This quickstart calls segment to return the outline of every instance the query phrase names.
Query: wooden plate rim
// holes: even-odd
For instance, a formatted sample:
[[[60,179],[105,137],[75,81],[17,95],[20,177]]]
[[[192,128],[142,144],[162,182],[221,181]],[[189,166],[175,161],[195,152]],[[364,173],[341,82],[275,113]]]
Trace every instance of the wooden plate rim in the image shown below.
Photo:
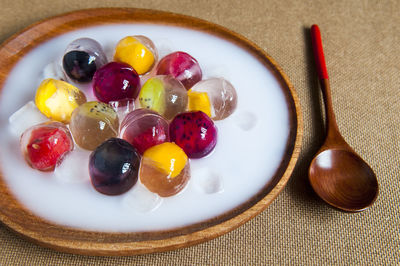
[[[249,200],[232,210],[212,219],[188,226],[165,231],[132,233],[119,233],[86,231],[55,224],[36,216],[29,210],[22,206],[9,190],[0,172],[0,192],[2,196],[0,203],[0,220],[11,229],[26,238],[40,245],[65,252],[88,255],[130,255],[165,251],[189,246],[212,239],[228,232],[240,226],[264,210],[277,196],[284,187],[289,179],[300,153],[303,130],[303,124],[298,97],[291,83],[280,67],[271,57],[255,44],[244,37],[221,26],[193,17],[167,12],[143,9],[123,8],[103,8],[76,11],[60,15],[40,21],[13,35],[0,46],[0,92],[1,92],[8,74],[19,60],[38,45],[61,34],[87,27],[103,25],[130,23],[146,23],[176,26],[202,31],[225,39],[241,47],[251,54],[270,70],[281,84],[289,110],[290,131],[285,151],[285,156],[271,181]]]

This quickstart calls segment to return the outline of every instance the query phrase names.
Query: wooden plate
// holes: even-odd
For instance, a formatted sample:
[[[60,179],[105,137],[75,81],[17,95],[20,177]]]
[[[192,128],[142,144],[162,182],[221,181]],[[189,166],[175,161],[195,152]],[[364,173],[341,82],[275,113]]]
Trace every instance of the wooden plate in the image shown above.
[[[5,178],[3,168],[0,173],[0,192],[2,196],[0,203],[0,220],[7,226],[24,237],[40,245],[64,252],[91,255],[129,255],[165,251],[189,246],[209,240],[231,231],[249,220],[265,209],[277,196],[284,187],[289,179],[299,155],[302,135],[302,121],[299,102],[293,87],[284,73],[274,60],[260,48],[245,38],[227,29],[203,20],[187,16],[153,10],[131,9],[93,9],[74,12],[48,19],[35,24],[8,39],[0,48],[0,89],[4,98],[3,89],[6,85],[9,75],[17,64],[23,60],[25,56],[37,47],[61,35],[90,27],[134,24],[157,25],[186,29],[214,36],[229,42],[247,53],[271,73],[280,88],[287,107],[289,126],[283,157],[279,161],[279,165],[267,183],[260,187],[256,193],[230,210],[214,216],[206,220],[162,230],[148,230],[131,232],[119,231],[86,230],[53,222],[41,217],[18,200]],[[3,127],[6,122],[0,121]]]

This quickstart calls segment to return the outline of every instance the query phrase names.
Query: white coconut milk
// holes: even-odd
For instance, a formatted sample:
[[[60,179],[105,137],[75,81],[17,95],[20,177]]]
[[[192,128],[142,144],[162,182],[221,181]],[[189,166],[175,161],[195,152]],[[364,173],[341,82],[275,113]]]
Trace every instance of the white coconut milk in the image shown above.
[[[133,232],[166,229],[188,225],[214,217],[230,210],[244,202],[258,192],[272,177],[282,159],[289,132],[289,115],[282,88],[270,71],[251,55],[239,47],[215,36],[192,30],[168,26],[137,24],[127,25],[101,26],[80,30],[65,34],[44,43],[26,55],[15,67],[10,74],[4,87],[0,99],[0,164],[4,179],[18,200],[37,215],[55,223],[90,230],[121,232]],[[231,82],[236,89],[238,97],[238,106],[234,114],[222,121],[216,122],[218,130],[218,143],[213,153],[208,157],[191,161],[192,177],[185,190],[177,195],[169,198],[154,198],[145,191],[138,189],[119,196],[104,196],[93,189],[88,178],[77,182],[67,182],[62,178],[57,178],[54,173],[44,173],[30,168],[25,162],[19,150],[19,139],[8,128],[8,117],[33,98],[37,87],[41,81],[43,68],[50,63],[59,59],[68,43],[78,38],[87,37],[97,40],[109,51],[119,40],[128,35],[144,35],[152,39],[162,55],[170,51],[185,51],[197,59],[203,70],[203,78],[214,77],[223,77]],[[152,207],[147,210],[128,200],[137,200],[142,196],[152,201],[145,204]],[[87,165],[80,164],[84,174]]]

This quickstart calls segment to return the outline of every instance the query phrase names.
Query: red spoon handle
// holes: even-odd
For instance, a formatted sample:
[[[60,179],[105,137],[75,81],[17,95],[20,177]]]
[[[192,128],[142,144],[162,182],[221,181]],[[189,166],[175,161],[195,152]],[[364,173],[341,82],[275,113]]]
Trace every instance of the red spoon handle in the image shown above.
[[[328,74],[325,61],[320,31],[318,26],[314,24],[311,28],[311,34],[312,44],[315,62],[316,63],[318,75],[319,79],[328,79]]]

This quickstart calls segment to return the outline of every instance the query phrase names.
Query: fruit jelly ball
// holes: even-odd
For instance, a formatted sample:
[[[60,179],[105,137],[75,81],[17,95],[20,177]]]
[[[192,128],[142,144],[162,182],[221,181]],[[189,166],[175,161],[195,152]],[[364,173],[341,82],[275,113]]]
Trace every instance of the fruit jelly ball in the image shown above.
[[[170,139],[183,149],[189,158],[200,158],[207,155],[215,148],[217,141],[217,129],[212,120],[204,113],[200,111],[194,112],[187,112],[177,115],[170,124]]]
[[[192,89],[191,88],[188,92],[188,111],[201,111],[208,115],[209,117],[213,117],[212,106],[210,100],[210,98],[206,92],[202,92],[192,91]]]
[[[119,41],[115,49],[114,60],[120,62],[126,63],[130,65],[135,69],[137,73],[141,75],[146,73],[146,72],[150,71],[157,59],[157,53],[154,45],[152,41],[148,38],[144,36],[127,36]]]
[[[93,78],[93,87],[94,93],[98,100],[107,103],[111,101],[116,101],[124,99],[136,99],[137,96],[140,90],[140,79],[138,75],[134,69],[130,65],[123,63],[115,62],[111,62],[98,69],[95,74]]]
[[[142,184],[148,188],[151,191],[163,197],[175,195],[185,187],[190,177],[190,168],[187,156],[183,150],[174,143],[166,142],[152,147],[145,151],[142,159],[139,176]]]
[[[91,81],[96,70],[103,65],[107,63],[106,56],[100,44],[96,41],[92,39],[88,38],[82,38],[75,40],[68,45],[64,54],[62,62],[63,66],[64,72],[68,77],[75,81],[82,82],[87,82]]]
[[[211,78],[209,79],[200,81],[191,88],[188,92],[189,102],[188,107],[189,111],[193,111],[200,110],[206,113],[214,120],[221,120],[227,117],[233,113],[236,108],[237,104],[237,94],[235,89],[232,84],[228,81],[222,78]]]
[[[116,137],[118,133],[119,124],[118,115],[110,105],[95,101],[88,102],[76,108],[72,114],[70,125],[70,129],[77,145],[88,150],[94,150],[96,147],[109,138]]]
[[[66,82],[60,80],[50,79],[46,79],[41,82],[36,92],[35,99],[35,103],[38,109],[45,115],[50,119],[66,123],[70,122],[71,115],[74,109],[80,105],[86,102],[86,97],[83,92],[74,86]]]
[[[124,140],[116,138],[111,138],[104,142],[91,153],[89,161],[89,173],[92,184],[98,192],[108,195],[119,195],[129,190],[137,182],[140,163],[140,156],[134,147]]]
[[[153,110],[157,112],[169,120],[173,119],[177,114],[185,111],[187,107],[188,98],[186,89],[184,87],[181,82],[171,76],[160,75],[149,79],[143,86],[139,94],[139,102],[141,107]]]
[[[153,146],[170,140],[169,139],[168,122],[161,116],[157,113],[153,111],[146,109],[140,108],[142,109],[137,109],[128,114],[122,122],[120,129],[120,137],[127,141],[137,149],[139,153],[143,154],[144,151]]]
[[[196,83],[202,79],[202,72],[199,63],[190,55],[184,52],[179,51],[170,54],[166,56],[160,60],[157,66],[157,75],[171,75],[180,81],[184,86],[188,90]]]
[[[20,147],[26,161],[31,167],[43,171],[52,171],[65,154],[72,150],[74,146],[71,135],[68,129],[64,124],[57,122],[47,122],[32,127],[28,129],[22,134],[20,142]]]

